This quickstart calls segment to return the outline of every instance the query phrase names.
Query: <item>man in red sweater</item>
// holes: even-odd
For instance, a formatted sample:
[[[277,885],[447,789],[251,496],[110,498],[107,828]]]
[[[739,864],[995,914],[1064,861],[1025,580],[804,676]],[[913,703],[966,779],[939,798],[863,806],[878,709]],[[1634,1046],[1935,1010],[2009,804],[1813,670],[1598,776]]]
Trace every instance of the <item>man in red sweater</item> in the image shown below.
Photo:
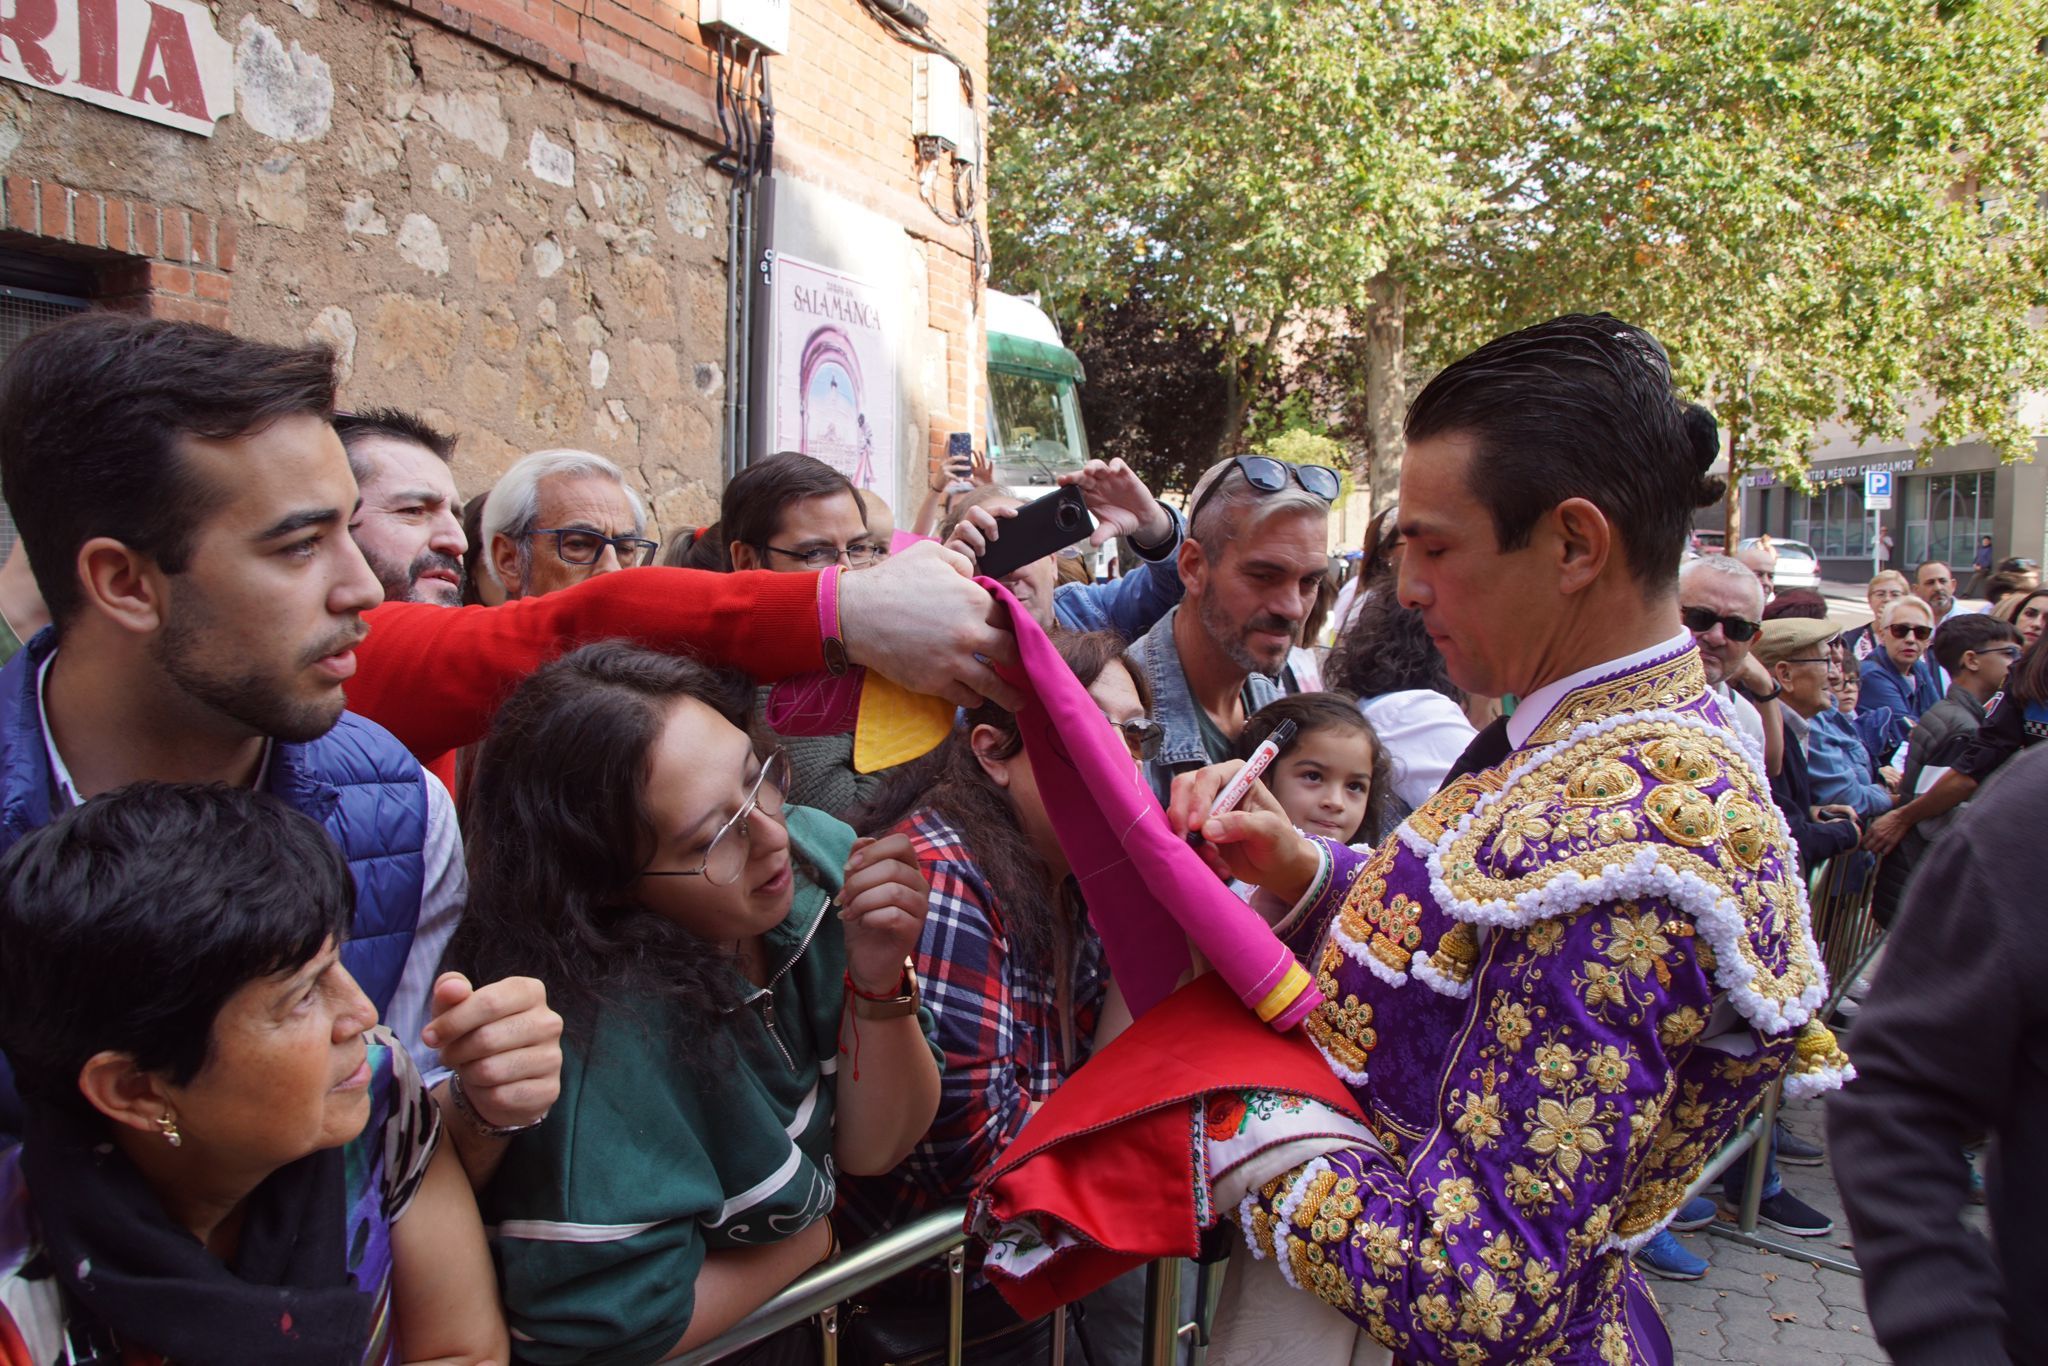
[[[349,708],[385,727],[437,775],[449,778],[453,751],[482,738],[504,697],[537,666],[590,641],[622,637],[656,649],[686,652],[717,666],[741,669],[762,683],[829,668],[819,598],[821,574],[755,571],[730,574],[652,567],[599,576],[557,592],[494,606],[445,607],[389,600],[363,615],[370,633],[356,651],[357,671],[346,687]],[[838,634],[846,664],[867,666],[908,687],[972,707],[985,697],[1009,708],[1022,700],[991,666],[1016,660],[1010,632],[987,624],[992,600],[969,577],[971,563],[935,543],[922,543],[869,570],[836,575]]]

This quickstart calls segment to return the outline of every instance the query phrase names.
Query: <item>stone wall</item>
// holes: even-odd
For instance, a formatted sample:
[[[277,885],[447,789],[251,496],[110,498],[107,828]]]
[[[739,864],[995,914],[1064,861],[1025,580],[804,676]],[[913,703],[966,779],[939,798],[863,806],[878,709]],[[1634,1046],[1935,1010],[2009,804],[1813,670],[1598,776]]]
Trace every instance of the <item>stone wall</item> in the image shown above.
[[[524,9],[498,0],[223,0],[215,24],[235,46],[237,109],[206,139],[14,84],[0,84],[0,156],[11,214],[0,245],[60,247],[98,270],[99,295],[171,315],[209,318],[258,337],[327,340],[343,359],[346,404],[412,407],[461,435],[457,480],[472,494],[526,450],[573,444],[606,453],[635,472],[663,531],[709,518],[718,495],[728,182],[704,164],[714,144],[709,55],[693,23],[666,0],[539,0]],[[772,60],[781,120],[777,164],[889,215],[924,249],[930,278],[919,327],[947,332],[923,367],[929,445],[938,454],[946,431],[972,424],[981,342],[963,304],[973,291],[967,232],[944,225],[919,200],[910,148],[912,51],[883,37],[852,0],[799,4],[791,54]],[[982,6],[946,16],[981,52]]]

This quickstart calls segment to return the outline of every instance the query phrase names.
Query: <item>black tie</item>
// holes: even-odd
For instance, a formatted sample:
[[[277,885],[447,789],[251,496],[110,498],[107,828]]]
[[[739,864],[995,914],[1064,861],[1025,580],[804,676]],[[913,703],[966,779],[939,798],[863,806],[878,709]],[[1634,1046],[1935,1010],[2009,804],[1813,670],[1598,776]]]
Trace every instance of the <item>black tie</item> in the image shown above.
[[[1493,768],[1507,758],[1512,748],[1508,738],[1508,717],[1504,715],[1497,718],[1485,728],[1479,731],[1450,769],[1439,791],[1457,779],[1482,770]]]

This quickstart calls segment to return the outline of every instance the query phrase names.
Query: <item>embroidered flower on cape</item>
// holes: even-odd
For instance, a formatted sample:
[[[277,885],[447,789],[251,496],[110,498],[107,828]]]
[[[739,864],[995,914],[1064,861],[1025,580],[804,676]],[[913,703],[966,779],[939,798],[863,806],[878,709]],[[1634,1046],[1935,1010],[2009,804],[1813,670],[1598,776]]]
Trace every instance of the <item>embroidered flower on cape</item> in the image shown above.
[[[1593,1124],[1595,1101],[1591,1095],[1579,1097],[1567,1103],[1548,1098],[1539,1100],[1529,1146],[1537,1153],[1553,1157],[1560,1169],[1568,1175],[1575,1175],[1585,1155],[1603,1152],[1607,1146],[1606,1136]]]

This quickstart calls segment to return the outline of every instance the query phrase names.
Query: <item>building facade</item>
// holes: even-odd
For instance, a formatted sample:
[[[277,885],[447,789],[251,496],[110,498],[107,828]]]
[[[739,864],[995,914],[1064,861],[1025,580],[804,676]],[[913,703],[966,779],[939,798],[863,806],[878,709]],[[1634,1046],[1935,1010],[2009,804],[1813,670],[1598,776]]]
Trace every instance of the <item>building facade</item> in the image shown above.
[[[1767,474],[1744,477],[1742,527],[1745,538],[1762,531],[1810,545],[1819,557],[1823,579],[1850,583],[1866,581],[1875,570],[1879,531],[1889,532],[1890,548],[1882,566],[1912,574],[1920,563],[1935,558],[1956,567],[1958,581],[1966,583],[1979,536],[1990,535],[1996,559],[2018,556],[2040,562],[2048,545],[2048,439],[2043,439],[2030,459],[2005,465],[1990,447],[1976,443],[1940,449],[1923,465],[1912,450],[1843,450],[1844,442],[1822,447],[1811,465],[1810,490],[1789,486]],[[1894,490],[1891,508],[1873,513],[1864,503],[1865,475],[1875,471],[1891,472]]]
[[[212,323],[273,341],[324,340],[341,357],[345,405],[411,408],[458,435],[457,482],[474,495],[523,452],[566,445],[599,451],[628,469],[663,533],[711,519],[727,472],[794,431],[866,465],[867,481],[900,505],[916,498],[950,431],[983,431],[982,222],[976,179],[986,6],[968,0],[914,32],[863,0],[722,0],[747,34],[697,22],[715,0],[290,0],[44,0],[0,25],[0,350],[48,319],[81,307],[114,307]],[[810,290],[776,294],[777,276],[810,281]]]

